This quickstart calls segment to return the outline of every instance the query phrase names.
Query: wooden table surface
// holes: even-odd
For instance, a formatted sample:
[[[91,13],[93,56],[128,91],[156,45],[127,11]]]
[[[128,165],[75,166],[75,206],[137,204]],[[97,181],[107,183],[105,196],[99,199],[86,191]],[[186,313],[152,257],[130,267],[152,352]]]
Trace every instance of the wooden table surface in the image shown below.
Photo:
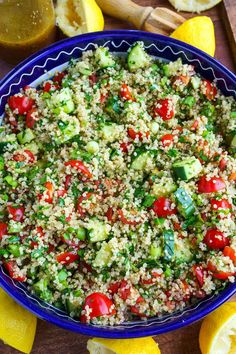
[[[86,344],[88,337],[66,331],[48,323],[38,320],[37,332],[33,349],[32,354],[84,354],[88,353],[86,349]],[[199,322],[179,330],[155,337],[159,344],[162,354],[200,354],[200,351],[198,343],[198,334],[201,323]],[[214,22],[216,35],[216,53],[215,57],[232,70],[235,71],[234,63],[233,62],[230,51],[229,44],[221,18],[221,5],[219,5],[214,8],[204,13],[204,15],[210,16]],[[129,24],[107,17],[105,19],[105,29],[125,29],[132,28]],[[155,6],[164,5],[170,7],[167,0],[136,0],[137,4],[157,7]],[[0,78],[4,76],[12,67],[12,66],[0,60]],[[0,354],[17,354],[17,351],[0,343]],[[184,17],[191,17],[195,15],[184,13]],[[231,0],[232,4],[236,0]]]

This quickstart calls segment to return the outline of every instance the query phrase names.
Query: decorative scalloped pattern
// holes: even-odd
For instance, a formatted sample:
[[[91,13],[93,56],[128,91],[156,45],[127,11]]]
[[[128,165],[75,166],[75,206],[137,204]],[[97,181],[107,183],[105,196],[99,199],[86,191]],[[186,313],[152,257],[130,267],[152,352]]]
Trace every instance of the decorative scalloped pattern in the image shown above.
[[[200,306],[205,303],[213,299],[215,295],[212,295],[211,297],[204,300],[198,303],[192,308],[187,308],[183,311],[176,314],[167,316],[163,319],[159,318],[154,318],[153,320],[145,321],[128,322],[123,325],[118,325],[114,327],[117,329],[123,329],[139,327],[149,327],[153,325],[160,325],[165,323],[171,320],[180,319],[185,315],[195,311]],[[23,78],[23,77],[27,76],[31,77],[36,69],[39,68],[43,69],[47,67],[48,62],[51,61],[57,62],[57,61],[63,53],[70,58],[76,50],[83,51],[96,47],[96,43],[89,43],[84,47],[75,46],[70,52],[60,51],[55,58],[50,57],[46,59],[45,63],[42,65],[35,65],[32,69],[30,73],[26,73],[22,74],[18,81],[10,85],[9,89],[7,94],[3,95],[0,99],[0,105],[1,105],[3,98],[11,95],[12,89],[15,86],[19,86]],[[216,76],[215,71],[210,67],[204,67],[201,62],[197,59],[189,59],[185,52],[181,51],[175,51],[172,47],[168,45],[161,49],[153,43],[149,45],[145,45],[145,48],[148,49],[154,47],[157,53],[156,57],[158,57],[167,50],[169,50],[175,55],[180,55],[184,56],[189,63],[198,63],[203,71],[211,71],[213,75],[216,82],[223,81],[225,89],[228,93],[236,95],[236,90],[229,89],[226,83],[225,79]],[[45,302],[42,302],[36,298],[31,296],[25,287],[19,286],[19,283],[15,281],[6,274],[3,268],[3,273],[16,288],[27,297],[30,301],[35,303],[42,308],[55,314],[59,317],[66,319],[75,323],[80,323],[78,320],[74,319],[69,316],[64,312]],[[132,43],[127,42],[126,40],[122,40],[117,44],[113,41],[108,40],[103,46],[107,46],[108,44],[116,50],[125,44],[131,47]],[[93,327],[98,327],[93,325],[89,325]],[[181,320],[184,322],[184,319]]]

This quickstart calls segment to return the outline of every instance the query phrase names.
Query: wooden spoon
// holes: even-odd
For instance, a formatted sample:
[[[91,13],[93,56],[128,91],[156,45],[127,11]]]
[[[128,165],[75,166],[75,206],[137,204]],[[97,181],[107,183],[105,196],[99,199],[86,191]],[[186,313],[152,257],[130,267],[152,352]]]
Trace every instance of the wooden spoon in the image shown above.
[[[101,8],[104,13],[113,17],[131,22],[136,28],[145,30],[151,32],[168,35],[176,29],[180,25],[185,21],[185,18],[173,11],[163,7],[158,7],[154,9],[153,7],[143,7],[136,4],[130,0],[95,0]]]

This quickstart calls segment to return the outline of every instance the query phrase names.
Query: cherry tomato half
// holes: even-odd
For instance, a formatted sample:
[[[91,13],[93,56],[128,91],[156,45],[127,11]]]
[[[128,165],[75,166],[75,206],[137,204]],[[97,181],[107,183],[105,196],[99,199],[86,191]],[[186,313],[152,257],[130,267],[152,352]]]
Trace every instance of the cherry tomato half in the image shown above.
[[[223,199],[219,200],[215,199],[211,199],[210,201],[212,209],[213,210],[228,209],[232,209],[232,206],[227,199]]]
[[[156,200],[155,200],[151,208],[158,217],[164,217],[164,218],[170,215],[173,215],[177,213],[177,209],[176,208],[172,208],[172,202],[171,200],[164,197],[160,197]]]
[[[175,114],[174,109],[173,101],[171,99],[167,99],[167,98],[165,99],[159,99],[156,103],[154,109],[154,114],[155,116],[159,115],[163,120],[169,120],[173,118]]]
[[[87,315],[82,315],[80,319],[82,323],[85,323],[90,321],[88,320],[97,317],[108,315],[108,316],[113,315],[116,313],[113,302],[104,294],[99,292],[95,292],[86,297],[83,307],[83,311],[87,308],[89,308],[91,312],[89,314],[89,319],[86,316]]]
[[[213,85],[209,80],[205,80],[203,81],[205,88],[205,96],[206,96],[208,100],[213,100],[215,97],[217,93],[217,90],[215,86],[213,86]]]
[[[202,287],[204,284],[204,274],[203,267],[200,265],[195,264],[194,266],[193,264],[192,270],[193,268],[193,272],[196,277],[200,287]]]
[[[16,266],[16,262],[14,261],[4,261],[3,263],[4,267],[7,271],[8,272],[10,277],[15,280],[20,282],[24,282],[26,281],[26,277],[17,274]]]
[[[219,250],[224,248],[224,247],[229,245],[229,240],[221,231],[216,228],[210,228],[212,229],[208,229],[204,238],[203,241],[208,247],[209,248],[213,250]]]
[[[225,189],[226,186],[224,181],[223,179],[219,177],[214,177],[208,178],[205,176],[203,176],[199,179],[198,184],[198,189],[199,193],[210,193],[217,192],[217,191]]]
[[[27,113],[28,111],[32,109],[34,102],[34,100],[26,96],[12,96],[8,99],[8,103],[11,110],[13,111],[17,110],[19,115],[23,115]]]

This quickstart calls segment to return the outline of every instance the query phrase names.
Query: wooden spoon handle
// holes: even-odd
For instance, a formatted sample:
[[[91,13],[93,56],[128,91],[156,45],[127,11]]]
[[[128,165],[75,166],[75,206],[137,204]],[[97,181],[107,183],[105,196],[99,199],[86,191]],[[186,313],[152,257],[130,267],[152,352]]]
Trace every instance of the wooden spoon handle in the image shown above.
[[[130,0],[96,0],[97,3],[100,7],[104,13],[113,17],[123,20],[131,22],[136,28],[141,29],[145,21],[154,8],[150,7],[143,7],[136,4]]]

